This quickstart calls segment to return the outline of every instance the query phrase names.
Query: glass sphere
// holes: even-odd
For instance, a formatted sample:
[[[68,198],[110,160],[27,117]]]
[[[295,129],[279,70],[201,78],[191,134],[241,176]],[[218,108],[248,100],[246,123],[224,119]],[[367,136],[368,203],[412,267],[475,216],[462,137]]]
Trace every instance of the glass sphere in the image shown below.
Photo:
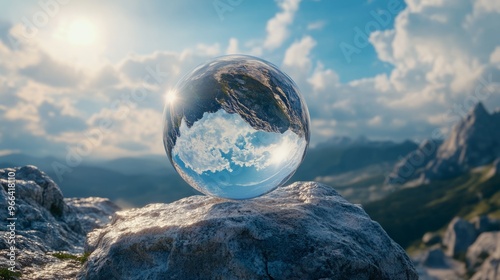
[[[208,195],[230,199],[249,199],[265,194],[284,184],[294,174],[304,157],[310,138],[308,109],[296,85],[290,78],[271,63],[251,56],[231,55],[217,58],[197,67],[181,79],[174,89],[167,93],[164,120],[163,142],[169,158],[175,169],[186,182],[199,191]]]

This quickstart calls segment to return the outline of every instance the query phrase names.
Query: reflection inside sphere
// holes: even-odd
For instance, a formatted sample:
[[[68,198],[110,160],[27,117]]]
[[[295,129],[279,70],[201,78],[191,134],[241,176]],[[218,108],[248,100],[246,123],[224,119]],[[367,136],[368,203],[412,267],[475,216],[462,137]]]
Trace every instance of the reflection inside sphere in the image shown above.
[[[302,161],[309,141],[309,117],[307,109],[297,88],[291,79],[273,65],[254,57],[232,55],[218,58],[195,69],[181,80],[175,88],[166,94],[165,121],[163,138],[166,151],[174,167],[184,180],[197,190],[209,195],[232,199],[245,199],[260,196],[283,184],[291,177]]]

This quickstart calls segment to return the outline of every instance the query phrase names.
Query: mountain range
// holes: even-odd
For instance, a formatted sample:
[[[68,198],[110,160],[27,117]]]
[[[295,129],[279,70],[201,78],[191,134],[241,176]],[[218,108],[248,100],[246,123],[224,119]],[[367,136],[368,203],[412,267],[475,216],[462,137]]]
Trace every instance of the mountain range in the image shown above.
[[[489,113],[480,102],[455,126],[446,139],[429,139],[419,144],[412,142],[372,141],[363,137],[358,138],[336,137],[309,150],[304,161],[290,181],[318,181],[332,186],[349,201],[362,204],[366,211],[387,230],[390,236],[407,249],[418,243],[424,233],[441,230],[457,215],[466,218],[482,215],[500,217],[500,159],[500,112]],[[63,181],[57,181],[66,197],[100,196],[109,198],[122,207],[140,206],[155,202],[171,202],[197,193],[176,174],[165,156],[153,155],[140,158],[121,158],[105,161],[87,160],[64,175]],[[13,154],[0,157],[0,168],[34,164],[53,178],[58,178],[50,164],[61,159],[51,157],[39,158],[21,154]]]
[[[378,221],[395,240],[404,247],[416,246],[425,232],[442,231],[455,215],[468,219],[481,215],[488,215],[495,218],[500,217],[500,113],[496,112],[489,114],[480,102],[470,111],[468,115],[455,126],[448,137],[442,144],[434,143],[436,151],[425,154],[433,140],[426,141],[416,150],[411,152],[395,165],[394,169],[386,181],[386,184],[399,184],[396,191],[377,201],[369,202],[362,205],[372,218]],[[415,158],[423,158],[417,162]]]

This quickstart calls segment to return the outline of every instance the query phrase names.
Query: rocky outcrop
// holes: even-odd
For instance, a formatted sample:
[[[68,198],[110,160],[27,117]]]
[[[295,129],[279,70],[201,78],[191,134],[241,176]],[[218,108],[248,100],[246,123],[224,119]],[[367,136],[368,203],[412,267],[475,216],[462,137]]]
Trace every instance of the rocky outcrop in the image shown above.
[[[407,155],[399,160],[395,165],[391,173],[386,177],[385,184],[403,184],[413,180],[417,179],[422,176],[422,173],[425,168],[432,160],[436,158],[437,152],[442,142],[442,140],[428,139],[422,142],[421,142],[417,149],[411,152]]]
[[[473,275],[472,279],[498,279],[500,258],[500,220],[493,219],[487,216],[479,216],[467,221],[457,217],[452,220],[448,226],[441,243],[430,242],[430,240],[438,240],[439,235],[436,233],[426,233],[422,239],[422,245],[428,246],[424,249],[421,249],[414,252],[412,258],[416,266],[420,279],[441,279],[445,280],[452,279],[468,279]],[[444,249],[446,254],[442,253]]]
[[[428,178],[433,179],[435,178],[440,179],[453,177],[472,168],[491,163],[500,156],[500,133],[497,113],[489,114],[484,107],[482,103],[478,103],[468,115],[458,125],[454,127],[448,138],[438,150],[436,158],[429,165],[425,173]]]
[[[448,268],[449,264],[447,263],[445,254],[443,253],[442,249],[437,246],[436,246],[425,252],[424,256],[422,260],[422,264],[427,267],[434,268]]]
[[[498,246],[497,245],[496,249],[493,254],[486,259],[481,266],[473,276],[470,280],[487,280],[498,279],[500,275],[500,247]]]
[[[104,198],[94,197],[89,197],[85,198],[65,198],[64,201],[75,210],[78,219],[85,233],[87,233],[96,228],[102,227],[110,222],[110,218],[115,212],[120,210],[120,207],[119,207],[108,199]]]
[[[443,244],[446,248],[446,255],[453,257],[460,257],[466,254],[468,248],[475,240],[477,236],[477,232],[473,224],[459,217],[455,217],[448,226],[445,234],[443,240]]]
[[[91,253],[78,279],[303,279],[417,279],[416,271],[402,248],[389,238],[379,224],[371,220],[361,207],[347,202],[330,187],[318,183],[306,182],[279,188],[268,195],[251,200],[239,201],[230,201],[204,196],[192,196],[170,204],[154,204],[141,208],[118,212],[110,224],[89,234],[85,251]]]
[[[466,261],[467,267],[469,271],[473,271],[479,268],[487,258],[493,255],[497,248],[500,248],[500,232],[486,232],[482,233],[472,245],[468,248],[466,256]]]
[[[482,166],[493,162],[500,157],[500,118],[500,112],[496,112],[491,114],[487,112],[482,103],[478,103],[468,114],[465,118],[461,119],[458,123],[452,130],[447,139],[442,143],[437,139],[428,140],[422,143],[419,148],[402,158],[395,166],[391,174],[387,176],[386,184],[404,184],[410,181],[418,179],[422,183],[426,183],[432,180],[453,178],[476,167]]]
[[[61,191],[54,181],[34,166],[24,166],[26,167],[0,169],[0,210],[5,212],[8,208],[9,195],[15,197],[14,211],[12,217],[7,211],[5,217],[16,218],[13,222],[15,226],[11,228],[2,227],[0,233],[4,237],[15,233],[15,238],[0,239],[0,263],[3,268],[10,267],[8,254],[12,245],[16,251],[15,270],[22,272],[22,279],[67,279],[75,276],[81,265],[78,261],[62,261],[51,253],[62,251],[69,255],[75,256],[82,255],[86,232],[96,228],[92,225],[97,225],[108,217],[109,209],[100,208],[102,203],[108,205],[112,203],[103,199],[93,199],[99,202],[89,219],[94,221],[81,222],[80,217],[85,214],[82,208],[73,203],[65,202]],[[15,187],[9,189],[9,183],[15,183]],[[9,177],[17,179],[9,182]],[[16,243],[10,243],[12,239]]]

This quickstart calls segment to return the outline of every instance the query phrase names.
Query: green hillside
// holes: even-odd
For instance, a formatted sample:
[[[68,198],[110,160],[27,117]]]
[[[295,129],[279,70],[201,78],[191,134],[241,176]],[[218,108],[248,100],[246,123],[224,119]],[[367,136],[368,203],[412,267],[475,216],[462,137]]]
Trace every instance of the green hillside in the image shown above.
[[[450,180],[434,182],[430,184],[411,188],[402,189],[387,196],[381,200],[366,204],[364,208],[369,215],[380,224],[395,241],[405,248],[421,238],[424,233],[441,229],[449,223],[454,216],[469,218],[479,215],[488,214],[495,216],[500,216],[500,175],[497,174],[489,179],[487,175],[493,167],[489,166],[480,171],[471,172],[459,177]]]

